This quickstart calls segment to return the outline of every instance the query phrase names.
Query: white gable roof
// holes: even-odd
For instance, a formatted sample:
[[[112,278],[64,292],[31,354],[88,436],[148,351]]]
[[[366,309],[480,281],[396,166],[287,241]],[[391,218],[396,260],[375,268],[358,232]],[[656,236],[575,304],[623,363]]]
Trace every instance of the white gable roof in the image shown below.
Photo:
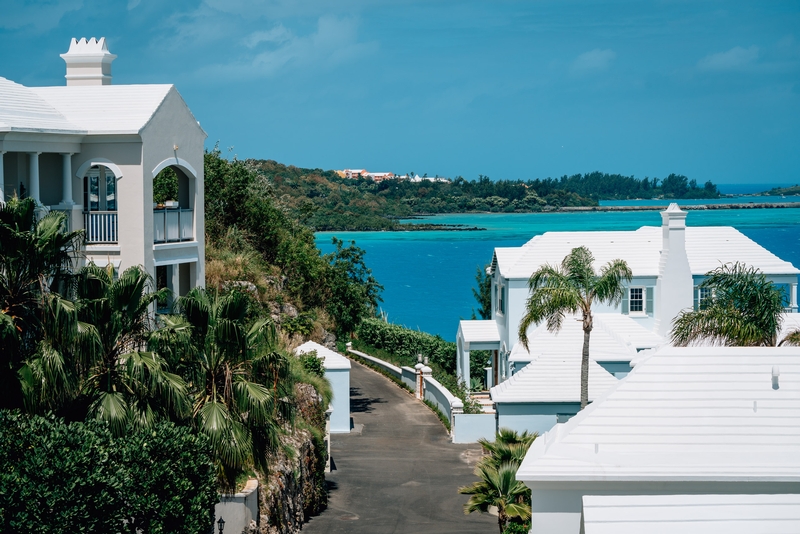
[[[66,117],[30,88],[26,87],[4,78],[0,77],[0,131],[11,131],[80,134],[86,133],[79,126],[69,121]]]
[[[563,354],[543,356],[530,363],[507,380],[492,388],[490,392],[492,400],[497,403],[561,403],[565,402],[576,403],[580,402],[580,377],[581,355],[580,351],[574,354]],[[589,361],[589,401],[594,400],[619,383],[617,379],[594,361]]]
[[[645,226],[633,231],[559,232],[549,232],[536,236],[513,253],[508,249],[496,249],[493,264],[506,279],[528,279],[532,273],[545,264],[558,265],[573,248],[585,245],[594,254],[596,270],[613,259],[625,259],[635,276],[658,276],[660,253],[662,246],[662,228]],[[686,250],[692,275],[702,275],[724,263],[742,261],[759,269],[766,274],[800,274],[799,270],[790,263],[782,260],[732,227],[686,227]]]
[[[777,495],[639,495],[617,496],[583,496],[583,533],[588,534],[705,534],[714,533],[737,534],[791,534],[800,532],[800,495],[794,494]]]
[[[663,343],[663,338],[645,328],[628,316],[616,313],[594,313],[594,326],[590,338],[590,358],[596,361],[629,361],[635,357],[638,349],[652,348]],[[514,362],[532,361],[542,355],[563,354],[581,355],[583,344],[583,328],[581,318],[576,315],[566,315],[559,332],[550,332],[545,322],[537,326],[528,335],[528,351],[519,342],[513,347],[509,361]]]
[[[99,85],[95,86],[62,86],[29,88],[33,92],[64,116],[68,121],[77,125],[90,134],[138,134],[150,120],[173,87],[172,85]]]
[[[672,347],[659,350],[642,362],[614,389],[564,424],[557,425],[543,437],[534,442],[516,476],[532,487],[544,488],[551,482],[606,481],[615,480],[670,481],[757,481],[800,482],[800,348],[742,347]],[[773,389],[771,377],[774,365],[779,369],[779,389]]]
[[[324,359],[323,365],[326,370],[335,369],[350,369],[351,365],[350,360],[342,355],[327,348],[313,341],[308,341],[295,349],[295,354],[304,354],[309,352],[316,351],[317,356]]]
[[[497,324],[495,320],[461,320],[459,323],[459,330],[462,338],[465,343],[499,343],[501,340]]]

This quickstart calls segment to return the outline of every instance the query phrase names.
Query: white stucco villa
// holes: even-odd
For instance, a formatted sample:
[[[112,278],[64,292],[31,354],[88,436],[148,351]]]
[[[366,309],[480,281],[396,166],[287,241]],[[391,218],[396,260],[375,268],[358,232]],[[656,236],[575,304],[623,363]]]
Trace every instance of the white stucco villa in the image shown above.
[[[516,476],[532,489],[532,534],[554,534],[656,532],[795,532],[800,520],[800,360],[800,348],[777,347],[666,347],[634,360],[631,374],[565,424],[559,424],[534,442]]]
[[[694,307],[704,296],[698,288],[707,273],[725,263],[742,262],[761,270],[776,284],[785,286],[787,297],[787,311],[797,312],[797,284],[800,271],[790,263],[782,260],[732,227],[686,227],[687,213],[673,203],[662,214],[662,227],[642,227],[634,231],[550,232],[535,237],[520,247],[495,249],[491,264],[487,271],[492,280],[492,319],[482,321],[461,321],[457,333],[458,358],[457,373],[469,384],[469,351],[474,350],[491,350],[493,374],[490,387],[502,382],[542,353],[535,340],[531,340],[529,357],[518,344],[518,326],[524,314],[526,301],[529,295],[528,278],[544,264],[558,265],[573,248],[585,245],[594,254],[596,269],[610,261],[619,258],[626,261],[634,274],[621,304],[615,307],[595,304],[594,313],[608,317],[609,326],[614,319],[610,316],[620,316],[610,329],[628,340],[635,351],[654,346],[653,340],[666,338],[673,320],[681,310]]]
[[[104,38],[84,40],[73,39],[67,53],[60,55],[66,61],[66,85],[54,87],[27,87],[0,77],[0,202],[14,194],[32,197],[44,208],[67,212],[71,229],[85,229],[84,261],[104,266],[110,263],[121,270],[139,264],[177,294],[185,294],[190,288],[204,285],[204,211],[203,166],[205,133],[173,85],[111,85],[111,63],[117,57],[109,52]],[[173,167],[179,179],[179,192],[175,207],[157,209],[153,202],[153,178],[166,167]]]

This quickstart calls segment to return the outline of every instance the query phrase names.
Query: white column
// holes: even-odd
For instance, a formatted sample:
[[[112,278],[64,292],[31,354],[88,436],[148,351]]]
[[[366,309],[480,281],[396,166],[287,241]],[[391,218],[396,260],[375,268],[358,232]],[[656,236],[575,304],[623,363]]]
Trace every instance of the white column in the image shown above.
[[[791,285],[791,312],[794,313],[798,312],[798,303],[797,298],[798,290],[797,292],[798,286],[796,282]]]
[[[6,151],[0,151],[0,202],[5,202],[4,191],[4,174],[3,157]]]
[[[30,167],[29,172],[29,196],[34,199],[38,203],[40,203],[39,173],[39,156],[42,152],[31,152],[29,156]]]
[[[61,203],[65,205],[73,205],[74,203],[72,185],[72,174],[71,159],[72,153],[65,153],[61,155],[63,160],[62,169],[62,199]]]

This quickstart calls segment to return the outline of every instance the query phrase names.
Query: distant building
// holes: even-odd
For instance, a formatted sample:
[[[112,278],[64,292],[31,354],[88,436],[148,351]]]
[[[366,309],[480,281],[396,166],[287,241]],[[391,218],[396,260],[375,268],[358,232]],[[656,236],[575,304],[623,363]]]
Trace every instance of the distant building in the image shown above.
[[[385,180],[394,179],[395,175],[390,172],[378,172],[372,173],[372,172],[367,174],[367,178],[374,180],[376,182],[380,182]]]

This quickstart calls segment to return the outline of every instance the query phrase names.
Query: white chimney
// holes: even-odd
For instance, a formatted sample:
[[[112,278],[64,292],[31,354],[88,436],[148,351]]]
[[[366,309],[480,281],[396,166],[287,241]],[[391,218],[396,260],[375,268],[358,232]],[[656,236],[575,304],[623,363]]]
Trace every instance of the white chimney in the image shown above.
[[[687,212],[681,210],[676,203],[671,203],[666,211],[661,212],[662,220],[662,248],[659,266],[659,274],[656,287],[656,306],[657,316],[655,327],[657,333],[666,337],[671,330],[673,321],[681,311],[693,307],[693,281],[686,251],[685,231],[686,227],[685,223]]]
[[[93,37],[89,39],[83,38],[79,40],[73,38],[67,53],[60,55],[66,61],[66,80],[68,86],[105,85],[111,85],[111,63],[117,56],[109,52],[104,36],[98,40]]]

